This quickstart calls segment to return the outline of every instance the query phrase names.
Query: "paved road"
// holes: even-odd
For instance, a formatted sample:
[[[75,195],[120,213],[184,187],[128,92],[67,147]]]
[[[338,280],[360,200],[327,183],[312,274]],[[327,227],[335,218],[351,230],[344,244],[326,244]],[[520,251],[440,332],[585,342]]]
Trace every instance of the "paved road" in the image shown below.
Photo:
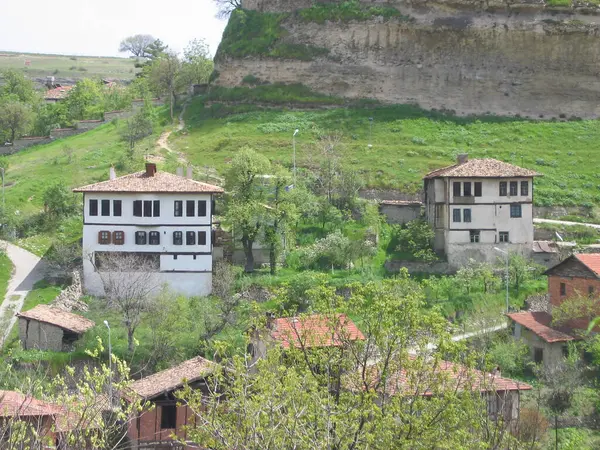
[[[14,270],[10,281],[4,301],[0,306],[0,323],[4,323],[4,319],[7,315],[11,317],[6,328],[0,330],[0,349],[3,345],[5,340],[17,319],[15,314],[21,311],[23,306],[23,302],[28,292],[33,289],[33,285],[44,278],[44,265],[41,261],[40,258],[26,250],[12,244],[0,241],[1,246],[6,246],[6,251],[14,266]]]
[[[550,219],[534,218],[533,221],[535,223],[546,223],[564,225],[581,225],[594,228],[600,229],[600,224],[587,223],[583,223],[567,221],[556,220]]]

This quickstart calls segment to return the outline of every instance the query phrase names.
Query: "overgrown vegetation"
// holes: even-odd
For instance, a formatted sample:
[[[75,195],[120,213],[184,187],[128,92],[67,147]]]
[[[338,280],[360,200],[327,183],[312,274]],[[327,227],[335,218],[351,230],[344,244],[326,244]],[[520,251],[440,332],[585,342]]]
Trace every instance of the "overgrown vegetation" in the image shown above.
[[[402,15],[396,8],[384,5],[380,6],[373,6],[362,4],[357,0],[347,0],[342,2],[328,3],[315,3],[309,8],[302,9],[297,12],[298,16],[305,22],[314,22],[322,24],[326,21],[340,21],[344,22],[353,21],[365,21],[377,17],[383,17],[384,19],[397,18],[408,21],[410,17]]]

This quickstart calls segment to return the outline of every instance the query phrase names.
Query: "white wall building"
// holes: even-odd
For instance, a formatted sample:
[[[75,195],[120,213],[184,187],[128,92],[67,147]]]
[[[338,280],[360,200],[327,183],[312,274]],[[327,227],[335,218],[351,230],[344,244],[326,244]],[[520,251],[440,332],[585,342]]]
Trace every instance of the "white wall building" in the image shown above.
[[[84,197],[83,252],[83,286],[86,293],[100,296],[104,295],[104,286],[99,272],[102,268],[98,261],[103,252],[119,252],[138,255],[151,263],[156,274],[157,290],[166,284],[172,291],[190,296],[205,296],[212,291],[212,223],[213,195],[224,191],[219,187],[192,180],[190,169],[187,177],[157,171],[154,163],[146,163],[146,170],[116,178],[113,168],[109,180],[77,188],[73,192],[82,192]]]
[[[435,230],[435,238],[434,247],[436,251],[445,253],[450,264],[457,268],[463,266],[470,258],[482,262],[495,262],[501,256],[493,247],[529,255],[533,245],[533,179],[540,175],[534,171],[493,159],[478,159],[468,160],[468,155],[459,155],[457,164],[430,172],[424,177],[425,207],[426,218]]]

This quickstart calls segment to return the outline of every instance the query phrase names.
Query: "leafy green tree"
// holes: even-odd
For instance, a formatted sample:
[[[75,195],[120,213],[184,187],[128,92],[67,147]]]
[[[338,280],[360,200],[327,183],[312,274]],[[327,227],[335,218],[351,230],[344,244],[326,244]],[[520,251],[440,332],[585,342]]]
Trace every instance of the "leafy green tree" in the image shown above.
[[[9,142],[13,143],[15,139],[21,136],[28,128],[32,120],[33,116],[32,112],[29,106],[19,101],[11,100],[0,104],[0,129],[7,138]]]
[[[141,110],[127,120],[124,128],[121,133],[122,140],[128,144],[130,156],[132,158],[136,143],[147,136],[151,135],[153,131],[153,120],[142,110]]]
[[[64,127],[70,123],[68,115],[67,105],[63,102],[56,102],[52,103],[40,103],[37,108],[32,128],[32,134],[40,136],[45,136],[49,135],[52,129]]]
[[[432,248],[432,244],[435,234],[429,223],[421,220],[415,220],[396,227],[395,233],[398,244],[397,250],[410,253],[415,259],[423,261],[431,262],[438,259]]]
[[[154,88],[157,93],[168,95],[170,104],[170,116],[172,122],[174,119],[174,110],[176,99],[176,93],[181,84],[181,62],[176,53],[167,51],[154,59],[149,68],[149,77],[150,83]]]
[[[229,17],[229,16],[234,10],[242,8],[242,4],[241,0],[214,0],[218,11],[216,17],[220,19],[225,19]]]
[[[71,120],[100,119],[105,109],[103,88],[99,81],[86,78],[78,81],[75,86],[70,92],[65,102],[68,115]]]
[[[66,185],[61,182],[57,182],[46,189],[43,195],[44,207],[47,214],[54,219],[65,217],[74,212],[75,206],[73,195],[67,187]]]
[[[509,338],[505,340],[495,340],[492,344],[488,352],[488,357],[493,363],[501,368],[503,375],[513,377],[523,376],[526,366],[529,361],[529,347],[522,341]]]
[[[0,98],[4,98],[8,100],[12,100],[31,105],[37,100],[37,98],[32,81],[24,76],[24,74],[14,69],[8,69],[2,73],[3,83],[0,84]]]
[[[203,39],[192,39],[184,50],[184,57],[182,62],[181,75],[183,82],[189,85],[207,83],[214,66],[213,62],[210,56],[209,47]]]
[[[271,167],[269,160],[263,155],[256,152],[248,147],[244,147],[234,157],[230,167],[225,176],[225,184],[228,195],[227,204],[226,221],[232,225],[234,236],[240,236],[246,260],[245,272],[253,272],[254,266],[253,246],[264,223],[266,212],[265,204],[266,198],[265,189],[261,184],[262,176],[269,174]]]
[[[122,40],[119,46],[119,52],[123,53],[124,52],[130,53],[134,56],[141,58],[150,56],[148,49],[156,40],[155,38],[150,35],[146,34],[139,34],[130,36]]]

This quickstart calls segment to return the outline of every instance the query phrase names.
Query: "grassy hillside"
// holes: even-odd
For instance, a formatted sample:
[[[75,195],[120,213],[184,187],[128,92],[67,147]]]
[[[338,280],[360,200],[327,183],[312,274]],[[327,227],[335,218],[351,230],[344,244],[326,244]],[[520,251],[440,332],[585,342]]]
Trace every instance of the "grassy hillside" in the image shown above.
[[[36,54],[5,52],[0,51],[0,72],[9,69],[17,69],[22,70],[28,76],[33,78],[51,76],[77,79],[85,77],[98,77],[102,78],[131,79],[135,76],[134,60],[126,58],[58,55]],[[30,62],[29,66],[24,65],[26,61]]]
[[[318,164],[322,135],[342,133],[340,150],[344,163],[361,172],[368,186],[414,192],[421,188],[421,177],[430,170],[454,163],[456,153],[465,153],[478,158],[496,158],[536,170],[544,175],[536,181],[535,202],[540,205],[600,205],[600,172],[594,162],[600,160],[600,121],[539,122],[497,117],[463,118],[423,111],[413,106],[372,106],[368,108],[356,106],[342,107],[332,98],[332,109],[305,111],[291,111],[284,108],[264,110],[249,104],[230,106],[219,104],[205,107],[202,98],[196,98],[186,112],[186,129],[171,137],[170,146],[185,154],[194,165],[215,167],[222,174],[235,150],[247,144],[273,159],[291,167],[292,158],[292,134],[297,127],[300,131],[297,137],[297,165],[308,170]],[[238,89],[238,94],[228,96],[227,100],[243,100],[244,93]],[[262,98],[270,103],[276,102],[268,94],[269,88],[262,87],[265,93]],[[369,139],[369,117],[373,118],[372,135]],[[255,96],[254,102],[262,101]]]

